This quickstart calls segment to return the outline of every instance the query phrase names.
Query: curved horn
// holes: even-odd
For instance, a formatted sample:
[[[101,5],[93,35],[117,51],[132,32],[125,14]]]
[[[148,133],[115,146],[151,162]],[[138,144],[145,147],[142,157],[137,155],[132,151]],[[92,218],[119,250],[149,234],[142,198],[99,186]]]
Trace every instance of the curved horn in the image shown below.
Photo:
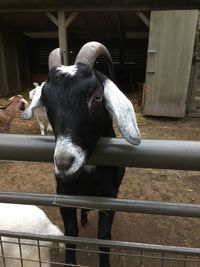
[[[106,47],[102,44],[98,42],[92,41],[94,42],[89,42],[84,45],[80,50],[75,60],[75,64],[79,63],[83,63],[93,67],[94,64],[97,58],[101,58],[105,59],[108,65],[109,75],[112,79],[113,75],[113,66],[112,59],[109,52]]]
[[[49,60],[48,64],[49,66],[49,70],[50,70],[54,67],[60,67],[62,64],[62,58],[61,49],[59,48],[57,48],[52,51],[51,52],[49,55]]]

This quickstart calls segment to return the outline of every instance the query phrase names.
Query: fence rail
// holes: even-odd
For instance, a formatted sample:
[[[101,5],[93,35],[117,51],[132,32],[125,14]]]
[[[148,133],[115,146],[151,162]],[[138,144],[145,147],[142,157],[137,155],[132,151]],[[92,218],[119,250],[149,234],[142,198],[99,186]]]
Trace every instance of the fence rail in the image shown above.
[[[27,233],[20,233],[4,231],[0,231],[0,248],[2,251],[2,258],[4,262],[4,266],[6,267],[7,260],[11,260],[18,261],[18,265],[23,267],[25,263],[29,262],[29,263],[33,262],[39,266],[43,266],[42,263],[50,263],[54,266],[72,266],[67,264],[63,263],[63,259],[47,261],[43,259],[40,254],[39,260],[25,257],[23,257],[23,246],[30,246],[40,250],[42,246],[44,249],[49,247],[49,241],[51,244],[60,243],[60,245],[52,245],[52,249],[56,250],[59,255],[64,254],[65,248],[61,244],[77,244],[77,252],[84,253],[97,254],[98,247],[108,247],[111,249],[109,253],[111,257],[120,259],[118,265],[116,266],[127,267],[125,258],[129,257],[129,262],[128,266],[142,267],[147,266],[161,267],[170,266],[198,267],[200,262],[200,248],[192,248],[177,246],[171,246],[142,243],[130,242],[111,240],[101,240],[93,238],[74,237],[64,236],[52,236],[38,235]],[[17,258],[7,254],[4,250],[4,245],[20,247],[21,253]],[[73,266],[84,267],[86,265],[73,265]],[[32,241],[36,241],[33,245]],[[42,242],[48,242],[45,244]]]
[[[66,242],[69,244],[87,245],[91,245],[97,247],[108,247],[118,249],[131,249],[147,251],[156,252],[174,253],[185,254],[193,256],[200,256],[200,248],[190,248],[178,246],[172,246],[160,245],[143,243],[129,242],[125,241],[107,240],[103,240],[92,238],[79,237],[61,236],[60,237],[56,236],[37,235],[33,234],[25,233],[20,233],[20,234],[16,232],[4,231],[0,230],[0,236],[19,238],[25,239],[38,240],[46,241],[59,242]]]
[[[121,199],[101,197],[78,196],[64,195],[65,196],[59,195],[50,194],[28,193],[6,192],[0,192],[0,202],[9,203],[40,205],[50,206],[67,207],[83,208],[101,210],[111,210],[125,212],[143,213],[148,214],[175,216],[187,217],[200,218],[200,205],[198,204],[176,203],[153,201],[138,200],[126,199]]]
[[[146,168],[168,169],[185,170],[200,170],[200,142],[196,141],[159,140],[143,139],[139,146],[135,146],[131,145],[123,139],[117,138],[101,138],[92,156],[88,161],[88,164],[107,165]],[[55,145],[54,137],[48,136],[24,135],[0,134],[0,160],[13,160],[26,161],[49,162],[53,162],[53,153]]]

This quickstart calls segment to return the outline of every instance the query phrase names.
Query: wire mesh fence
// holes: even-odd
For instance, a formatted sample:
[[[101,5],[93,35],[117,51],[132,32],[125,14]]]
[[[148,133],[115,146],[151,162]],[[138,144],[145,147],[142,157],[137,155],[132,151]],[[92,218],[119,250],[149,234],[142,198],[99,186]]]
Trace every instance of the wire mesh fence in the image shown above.
[[[39,267],[62,266],[74,266],[91,267],[98,266],[97,262],[98,248],[99,246],[108,247],[110,248],[110,257],[112,266],[129,267],[133,266],[136,267],[200,267],[200,248],[193,248],[159,245],[129,242],[102,240],[86,238],[64,237],[47,236],[23,233],[19,234],[19,233],[4,231],[0,231],[0,266],[9,267],[13,266],[26,267]],[[65,243],[70,244],[76,244],[79,262],[79,265],[71,265],[64,263]]]
[[[78,264],[74,266],[79,266],[86,267],[93,266],[98,266],[98,247],[104,247],[110,248],[110,256],[111,266],[130,267],[200,267],[200,248],[194,248],[170,246],[119,241],[113,240],[103,240],[77,237],[37,235],[28,233],[9,232],[0,230],[0,267],[34,267],[73,266],[64,263],[65,248],[65,244],[75,244],[77,252]],[[164,202],[118,199],[77,196],[65,196],[46,194],[30,193],[0,192],[0,202],[24,204],[32,204],[65,207],[83,208],[110,209],[118,211],[123,211],[150,214],[158,214],[174,216],[189,217],[200,218],[200,212],[199,214],[200,207],[198,204],[174,203],[168,203]]]

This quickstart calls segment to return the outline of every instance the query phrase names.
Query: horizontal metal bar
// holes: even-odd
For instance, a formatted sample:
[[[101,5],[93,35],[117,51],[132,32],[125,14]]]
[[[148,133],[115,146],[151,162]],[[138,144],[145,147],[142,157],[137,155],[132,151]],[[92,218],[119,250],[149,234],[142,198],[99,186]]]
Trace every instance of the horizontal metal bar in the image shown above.
[[[19,238],[26,239],[46,241],[59,242],[63,242],[71,244],[84,245],[89,245],[99,247],[107,247],[119,249],[137,250],[142,251],[160,253],[179,254],[181,255],[200,256],[200,248],[194,248],[175,246],[170,246],[153,244],[141,243],[130,242],[111,240],[103,240],[92,238],[75,237],[65,236],[55,236],[47,235],[49,236],[42,235],[38,235],[27,233],[20,233],[0,230],[0,236]],[[143,256],[145,255],[140,255]]]
[[[41,1],[37,0],[34,1],[30,0],[22,0],[18,1],[14,0],[0,0],[0,12],[31,12],[35,11],[39,12],[50,11],[60,11],[64,10],[71,11],[100,11],[98,10],[105,11],[127,11],[134,10],[132,11],[153,10],[169,10],[174,9],[172,10],[183,9],[199,9],[199,0],[190,0],[186,1],[178,0],[169,1],[165,0],[125,0],[121,1],[115,0],[108,0],[110,1],[103,0],[100,1],[96,0],[84,0],[84,4],[82,0],[67,0],[63,1],[51,0],[45,0]]]
[[[65,195],[65,196],[60,195],[48,194],[29,193],[7,192],[0,192],[0,202],[7,203],[27,204],[66,207],[85,208],[89,209],[102,210],[112,210],[124,212],[129,212],[149,214],[174,216],[189,217],[200,218],[200,204],[175,203],[165,202],[151,201],[139,200],[121,199],[100,197],[78,196]]]
[[[117,138],[101,138],[92,156],[88,161],[88,164],[90,164],[132,167],[166,169],[189,170],[200,170],[200,141],[187,141],[165,140],[157,140],[143,139],[139,146],[133,146],[123,139]],[[55,145],[54,137],[50,136],[26,135],[0,134],[0,160],[32,161],[43,162],[53,162],[53,153]]]

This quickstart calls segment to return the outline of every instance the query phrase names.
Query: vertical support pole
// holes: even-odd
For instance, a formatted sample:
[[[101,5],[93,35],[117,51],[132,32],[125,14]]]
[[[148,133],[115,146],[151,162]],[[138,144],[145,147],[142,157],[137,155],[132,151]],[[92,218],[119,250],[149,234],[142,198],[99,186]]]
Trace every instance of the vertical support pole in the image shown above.
[[[59,46],[61,49],[61,51],[63,59],[63,63],[64,65],[68,65],[68,52],[67,37],[67,33],[65,23],[66,19],[65,18],[65,12],[63,11],[58,11],[58,32],[59,42]]]

